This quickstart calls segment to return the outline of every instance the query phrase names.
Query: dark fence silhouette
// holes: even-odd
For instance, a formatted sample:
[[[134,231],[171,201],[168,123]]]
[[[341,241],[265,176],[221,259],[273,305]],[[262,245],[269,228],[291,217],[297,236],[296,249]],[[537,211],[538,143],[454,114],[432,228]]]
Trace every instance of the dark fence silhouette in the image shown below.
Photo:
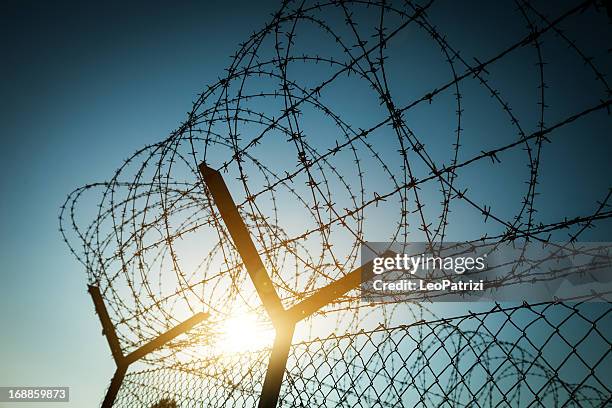
[[[607,406],[611,393],[608,377],[610,365],[610,342],[598,327],[611,320],[609,305],[592,308],[582,302],[554,303],[504,308],[496,304],[490,311],[390,328],[386,327],[298,343],[292,346],[279,406],[304,407],[356,406],[371,407],[406,406]],[[257,405],[269,353],[262,352],[248,358],[235,357],[230,361],[203,361],[189,365],[137,371],[127,376],[117,400],[118,406],[152,406],[158,400],[174,401],[180,406],[225,406],[248,407]],[[589,344],[598,344],[598,352],[589,352]],[[552,322],[548,315],[556,316]]]
[[[365,241],[428,242],[462,241],[485,245],[529,242],[581,251],[580,242],[609,238],[610,180],[605,166],[611,92],[602,60],[610,51],[583,27],[605,27],[610,5],[591,1],[541,6],[520,0],[506,3],[406,2],[367,1],[283,2],[265,25],[240,45],[224,76],[201,92],[185,122],[166,139],[138,150],[107,180],[73,190],[60,210],[60,230],[69,247],[86,270],[90,292],[117,367],[102,406],[174,407],[179,406],[364,406],[606,406],[610,401],[610,293],[576,293],[577,298],[553,299],[546,303],[482,304],[443,307],[423,300],[363,302],[358,289],[361,277],[360,247]],[[582,272],[562,270],[540,271],[519,259],[499,287]],[[272,332],[270,339],[240,352],[227,349],[233,338],[261,337]],[[255,329],[227,331],[227,321],[242,315],[253,316]]]

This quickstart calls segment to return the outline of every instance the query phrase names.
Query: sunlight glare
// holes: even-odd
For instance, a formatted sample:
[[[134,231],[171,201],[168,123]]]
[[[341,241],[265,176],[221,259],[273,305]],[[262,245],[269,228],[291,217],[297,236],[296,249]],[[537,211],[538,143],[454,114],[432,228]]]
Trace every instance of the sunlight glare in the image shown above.
[[[267,347],[271,347],[274,340],[274,329],[268,326],[263,322],[259,321],[255,315],[250,313],[241,313],[234,316],[229,317],[221,324],[221,335],[219,339],[218,347],[222,352],[231,353],[250,352],[260,350]]]

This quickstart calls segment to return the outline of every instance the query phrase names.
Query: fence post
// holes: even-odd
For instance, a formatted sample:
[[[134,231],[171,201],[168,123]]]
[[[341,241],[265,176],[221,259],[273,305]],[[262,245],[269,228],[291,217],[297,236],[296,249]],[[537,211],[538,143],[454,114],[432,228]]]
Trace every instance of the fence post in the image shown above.
[[[268,367],[264,381],[260,398],[258,408],[275,408],[277,405],[284,375],[286,369],[286,365],[291,345],[295,327],[295,323],[291,322],[284,328],[279,325],[276,331],[276,335],[269,361]]]
[[[111,408],[113,405],[124,378],[127,371],[128,364],[122,363],[118,364],[115,372],[113,376],[109,387],[102,403],[101,408]]]
[[[93,300],[96,312],[100,319],[103,329],[103,333],[108,342],[117,367],[101,406],[103,408],[111,408],[113,405],[126,373],[129,365],[170,341],[174,338],[190,329],[208,317],[208,313],[200,312],[188,319],[158,336],[126,356],[123,353],[113,324],[107,310],[102,296],[98,287],[93,285],[88,285],[88,290]]]
[[[343,277],[319,289],[312,295],[287,310],[283,306],[280,298],[252,240],[249,232],[243,220],[223,178],[217,170],[208,167],[205,163],[200,163],[199,168],[203,180],[226,226],[236,248],[239,253],[263,305],[275,328],[276,334],[258,406],[260,408],[273,408],[277,405],[291,345],[296,324],[300,321],[307,318],[325,306],[331,303],[351,290],[359,286],[362,280],[367,280],[373,276],[371,269],[371,261],[354,270]],[[384,256],[390,256],[394,252],[386,251]]]

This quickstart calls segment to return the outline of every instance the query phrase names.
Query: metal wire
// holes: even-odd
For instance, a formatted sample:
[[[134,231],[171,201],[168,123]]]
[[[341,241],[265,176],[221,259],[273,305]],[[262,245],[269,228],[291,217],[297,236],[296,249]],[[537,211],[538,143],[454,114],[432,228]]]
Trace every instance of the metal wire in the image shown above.
[[[220,349],[224,321],[240,313],[254,314],[262,326],[272,328],[227,229],[197,168],[203,162],[223,173],[285,309],[360,266],[359,246],[375,235],[378,241],[442,243],[451,239],[490,244],[519,241],[564,242],[564,247],[575,247],[587,230],[604,224],[611,215],[609,183],[594,202],[574,207],[587,211],[550,218],[539,195],[557,181],[543,177],[542,157],[553,147],[567,142],[566,131],[609,118],[611,91],[601,66],[562,27],[580,23],[587,13],[602,13],[602,7],[589,0],[545,13],[529,1],[513,1],[507,19],[520,27],[509,42],[495,42],[496,49],[483,61],[466,57],[460,44],[433,24],[439,2],[333,1],[285,1],[267,24],[240,45],[224,76],[200,94],[185,122],[166,139],[137,151],[124,162],[109,181],[86,185],[71,192],[60,212],[60,230],[71,251],[84,266],[90,283],[99,287],[125,355],[199,311],[210,312],[210,319],[148,356],[125,379],[116,401],[116,406],[256,406],[271,349],[267,346],[233,358]],[[279,406],[604,406],[610,400],[610,362],[609,302],[598,303],[593,312],[585,302],[495,307],[485,313],[454,316],[418,302],[365,304],[353,290],[301,323],[292,345]],[[567,108],[552,109],[549,102],[557,89],[548,72],[567,60],[580,63],[595,90]],[[404,50],[412,37],[426,45],[437,58],[429,73],[433,82],[406,90],[411,58]],[[519,98],[499,71],[528,65],[535,82]],[[490,173],[525,187],[508,189],[508,196],[485,194],[477,188],[479,176]],[[517,262],[515,273],[499,285],[508,285],[532,276],[535,271]],[[437,119],[432,132],[420,127],[419,116]],[[480,115],[498,115],[490,130]],[[583,337],[575,339],[575,328],[584,326]],[[495,138],[482,136],[495,130]]]

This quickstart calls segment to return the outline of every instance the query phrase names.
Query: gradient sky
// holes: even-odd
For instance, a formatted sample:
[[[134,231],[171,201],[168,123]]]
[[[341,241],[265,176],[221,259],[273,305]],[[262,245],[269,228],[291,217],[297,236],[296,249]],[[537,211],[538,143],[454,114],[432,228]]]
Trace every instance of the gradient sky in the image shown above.
[[[71,387],[71,407],[92,406],[99,402],[114,370],[113,362],[86,289],[86,275],[59,237],[57,218],[60,206],[69,192],[83,184],[108,179],[124,158],[143,145],[161,140],[183,120],[198,92],[221,75],[237,45],[267,20],[276,7],[275,3],[234,2],[230,8],[221,2],[181,3],[171,8],[160,2],[131,2],[128,6],[113,1],[105,5],[8,1],[0,5],[0,118],[2,139],[0,185],[0,385],[54,385]],[[558,152],[589,165],[589,157],[579,154],[597,149],[598,156],[585,174],[600,174],[601,178],[564,180],[569,185],[582,185],[582,191],[600,199],[609,183],[610,140],[605,115],[600,115],[576,149]],[[579,32],[580,39],[596,48],[601,46],[609,32],[604,19],[599,18],[589,32]],[[565,210],[582,209],[579,202],[572,208],[571,191],[565,195]],[[560,169],[568,166],[566,160],[550,160],[549,166]],[[610,237],[609,228],[591,236],[602,240]],[[441,24],[461,35],[461,29],[442,19]],[[570,93],[579,98],[584,89],[573,89],[569,78]],[[486,49],[488,41],[480,41],[473,49]],[[562,81],[569,71],[552,78]],[[610,73],[610,58],[603,64]],[[475,41],[466,35],[463,42]]]
[[[264,21],[275,8],[274,4],[251,7],[244,1],[229,9],[216,2],[183,3],[170,8],[154,2],[133,2],[126,6],[118,2],[101,5],[33,2],[19,2],[0,4],[1,55],[0,112],[2,127],[0,217],[0,385],[66,385],[71,387],[71,407],[93,406],[99,402],[114,370],[113,362],[86,288],[86,275],[60,239],[57,219],[59,208],[68,193],[78,186],[96,180],[106,179],[126,156],[139,147],[163,138],[184,119],[197,92],[221,74],[237,44],[252,32],[249,20]]]

